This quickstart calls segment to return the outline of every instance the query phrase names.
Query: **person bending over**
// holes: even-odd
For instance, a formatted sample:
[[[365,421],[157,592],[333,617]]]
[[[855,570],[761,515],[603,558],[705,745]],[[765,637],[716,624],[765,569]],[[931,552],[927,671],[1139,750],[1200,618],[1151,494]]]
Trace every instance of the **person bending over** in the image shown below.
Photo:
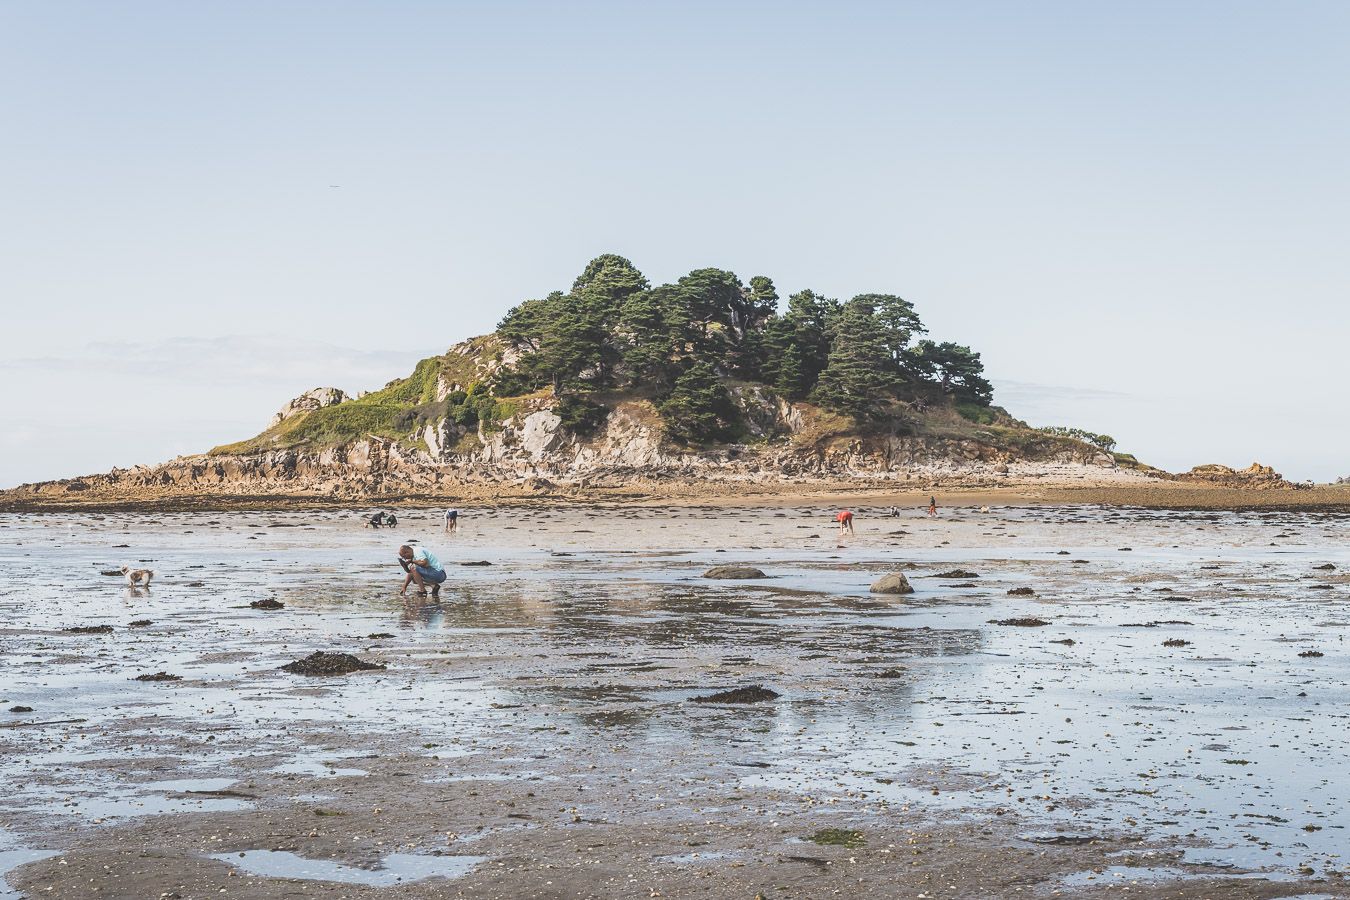
[[[406,573],[401,594],[405,594],[409,584],[416,583],[419,595],[425,597],[427,593],[426,585],[431,584],[431,593],[433,598],[439,598],[440,586],[446,579],[446,573],[439,559],[430,551],[420,546],[415,549],[408,545],[402,545],[398,551],[400,564]]]

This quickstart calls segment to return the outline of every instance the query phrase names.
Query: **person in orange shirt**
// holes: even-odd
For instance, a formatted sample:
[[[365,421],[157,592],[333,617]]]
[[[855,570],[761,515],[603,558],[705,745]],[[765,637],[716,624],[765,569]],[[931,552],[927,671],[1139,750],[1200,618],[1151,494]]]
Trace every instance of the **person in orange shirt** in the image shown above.
[[[836,519],[839,525],[839,535],[841,539],[847,534],[854,534],[853,519],[853,513],[848,510],[842,510],[837,514]]]

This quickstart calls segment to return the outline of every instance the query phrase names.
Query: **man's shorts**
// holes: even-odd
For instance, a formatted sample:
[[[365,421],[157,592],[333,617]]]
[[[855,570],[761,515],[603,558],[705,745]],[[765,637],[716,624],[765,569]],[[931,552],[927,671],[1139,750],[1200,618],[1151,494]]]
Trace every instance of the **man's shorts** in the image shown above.
[[[424,581],[436,584],[441,584],[446,580],[447,574],[443,569],[431,569],[418,565],[414,567]]]

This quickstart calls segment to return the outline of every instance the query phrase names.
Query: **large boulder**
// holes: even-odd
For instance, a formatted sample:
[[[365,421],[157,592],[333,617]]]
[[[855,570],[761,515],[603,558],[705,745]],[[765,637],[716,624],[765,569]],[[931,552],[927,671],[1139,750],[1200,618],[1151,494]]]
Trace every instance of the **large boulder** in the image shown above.
[[[304,393],[285,404],[272,418],[270,426],[275,426],[294,416],[344,402],[351,398],[345,392],[333,387],[317,387]]]
[[[703,574],[703,578],[718,579],[759,579],[767,577],[763,571],[755,567],[742,565],[719,565],[709,569]]]
[[[885,594],[894,595],[909,594],[915,591],[904,574],[898,572],[894,572],[885,575],[875,581],[870,588],[870,592],[876,594]]]
[[[525,417],[521,430],[519,446],[520,450],[529,455],[533,461],[539,461],[545,454],[554,449],[563,441],[560,432],[561,418],[550,410],[539,410]]]

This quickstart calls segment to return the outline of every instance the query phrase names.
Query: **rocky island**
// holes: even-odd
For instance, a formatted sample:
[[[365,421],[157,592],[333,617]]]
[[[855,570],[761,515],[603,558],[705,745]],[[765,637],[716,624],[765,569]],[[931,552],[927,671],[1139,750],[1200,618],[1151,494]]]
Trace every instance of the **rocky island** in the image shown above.
[[[723,495],[1014,489],[1112,491],[1187,487],[1190,492],[1294,489],[1269,467],[1202,466],[1184,476],[1171,476],[1116,451],[1112,438],[1069,428],[1033,428],[996,405],[978,353],[961,344],[932,341],[914,305],[893,294],[863,294],[842,302],[805,289],[781,302],[772,280],[707,267],[655,288],[626,258],[610,254],[593,259],[570,287],[510,309],[494,333],[464,341],[417,363],[409,376],[355,397],[335,387],[317,387],[286,403],[258,436],[165,463],[19,487],[0,496],[0,509],[152,503],[187,505],[551,497],[709,497]]]

